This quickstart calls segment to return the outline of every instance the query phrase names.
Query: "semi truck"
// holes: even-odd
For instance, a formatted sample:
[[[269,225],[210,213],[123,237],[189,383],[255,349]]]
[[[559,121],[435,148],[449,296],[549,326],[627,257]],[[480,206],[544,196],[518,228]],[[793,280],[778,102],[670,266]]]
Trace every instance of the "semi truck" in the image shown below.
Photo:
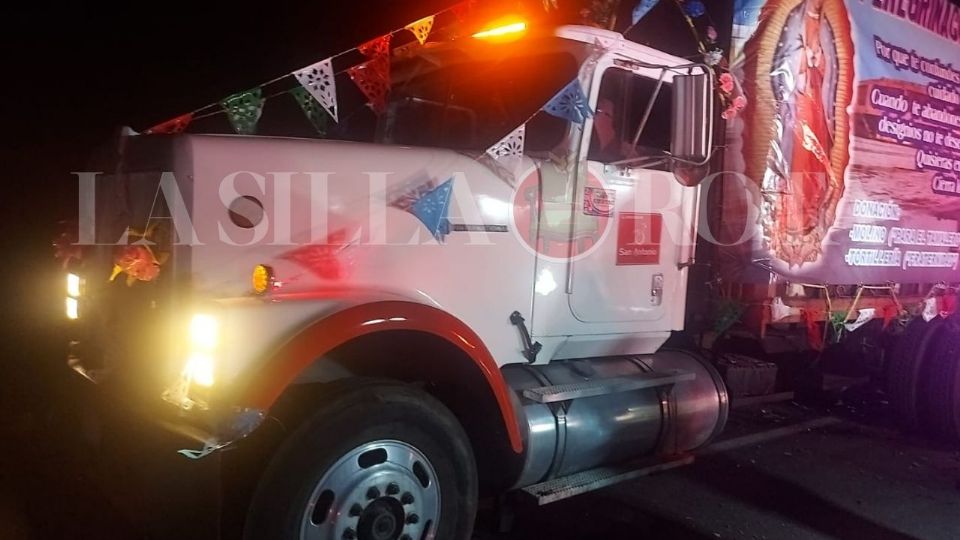
[[[842,2],[791,2],[758,16],[760,45],[745,31],[730,60],[751,103],[722,130],[715,101],[716,67],[671,55],[589,25],[541,29],[514,24],[389,53],[391,87],[369,141],[187,133],[124,133],[95,172],[81,174],[80,256],[67,261],[68,363],[115,412],[122,411],[181,440],[175,456],[186,467],[217,466],[221,492],[241,493],[239,529],[246,538],[449,539],[470,537],[480,495],[521,494],[541,505],[641,475],[687,464],[723,432],[732,399],[752,393],[771,394],[721,375],[736,372],[721,359],[757,357],[789,348],[816,369],[819,357],[834,349],[867,351],[905,423],[955,438],[960,421],[956,364],[960,335],[950,315],[956,264],[957,206],[949,197],[922,228],[938,231],[939,247],[884,269],[910,270],[911,281],[891,278],[866,264],[889,256],[831,240],[836,235],[868,242],[908,205],[859,193],[847,148],[879,143],[866,137],[869,113],[889,121],[889,103],[868,104],[852,83],[849,23]],[[806,11],[837,35],[803,62],[802,76],[792,77],[783,32],[801,33]],[[899,190],[929,191],[932,184],[886,179]],[[243,469],[244,488],[221,487]],[[225,466],[236,455],[249,456],[243,468]],[[936,185],[946,191],[950,176],[943,170]]]

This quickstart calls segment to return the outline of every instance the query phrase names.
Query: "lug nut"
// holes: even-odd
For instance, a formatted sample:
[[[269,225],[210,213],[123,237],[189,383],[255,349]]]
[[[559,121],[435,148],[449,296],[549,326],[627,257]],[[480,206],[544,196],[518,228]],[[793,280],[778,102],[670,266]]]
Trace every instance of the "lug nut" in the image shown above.
[[[408,492],[405,492],[401,497],[400,501],[404,505],[406,505],[413,504],[415,500],[412,494]]]
[[[399,485],[395,483],[391,483],[387,485],[386,491],[387,495],[396,495],[400,490]]]
[[[352,540],[356,538],[356,534],[354,530],[351,528],[346,528],[343,533],[342,538],[346,540]]]
[[[415,524],[419,522],[419,517],[418,515],[414,513],[409,515],[406,520],[407,525],[408,524]]]
[[[356,517],[361,515],[363,508],[360,504],[359,504],[354,503],[351,507],[349,511],[349,515],[352,517]]]
[[[376,499],[380,497],[380,492],[378,488],[376,487],[373,487],[369,488],[366,495],[369,500],[371,500]]]

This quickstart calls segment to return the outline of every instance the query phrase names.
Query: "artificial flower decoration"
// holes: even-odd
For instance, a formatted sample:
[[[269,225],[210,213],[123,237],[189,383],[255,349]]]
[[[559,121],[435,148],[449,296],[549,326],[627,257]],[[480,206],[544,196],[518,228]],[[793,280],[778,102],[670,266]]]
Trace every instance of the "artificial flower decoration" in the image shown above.
[[[721,91],[728,94],[732,92],[734,88],[733,76],[728,72],[721,74],[719,78],[720,86]]]
[[[154,223],[143,232],[128,227],[127,234],[128,239],[136,239],[135,243],[119,247],[114,256],[114,266],[109,280],[114,282],[120,274],[126,274],[126,285],[131,286],[137,281],[150,282],[158,277],[161,265],[165,263],[169,256],[169,252],[154,252],[158,245],[155,238],[163,235],[167,232],[158,228],[158,223]]]
[[[706,37],[709,42],[714,43],[718,38],[718,34],[714,26],[710,25],[706,29]]]

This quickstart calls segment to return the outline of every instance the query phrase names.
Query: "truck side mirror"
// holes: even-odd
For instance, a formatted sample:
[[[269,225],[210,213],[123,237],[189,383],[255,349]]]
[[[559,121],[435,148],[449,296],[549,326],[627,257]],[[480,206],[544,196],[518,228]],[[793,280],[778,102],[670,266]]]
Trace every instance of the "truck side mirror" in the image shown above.
[[[709,72],[696,74],[676,74],[673,79],[674,97],[672,104],[672,120],[671,153],[674,158],[674,173],[680,183],[687,186],[697,185],[708,172],[707,162],[711,156],[713,132],[713,82]]]

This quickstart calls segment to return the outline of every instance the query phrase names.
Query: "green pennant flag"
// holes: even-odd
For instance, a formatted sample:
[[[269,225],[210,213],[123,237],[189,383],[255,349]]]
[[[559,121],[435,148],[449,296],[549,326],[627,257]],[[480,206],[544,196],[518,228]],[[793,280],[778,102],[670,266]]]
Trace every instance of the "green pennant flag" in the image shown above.
[[[328,116],[326,112],[322,107],[304,87],[296,87],[290,92],[300,106],[304,113],[316,130],[320,136],[325,136],[327,131],[327,122]]]
[[[251,90],[240,92],[223,99],[220,103],[235,131],[239,134],[250,135],[256,132],[257,123],[261,115],[264,101],[261,88],[256,88]]]

